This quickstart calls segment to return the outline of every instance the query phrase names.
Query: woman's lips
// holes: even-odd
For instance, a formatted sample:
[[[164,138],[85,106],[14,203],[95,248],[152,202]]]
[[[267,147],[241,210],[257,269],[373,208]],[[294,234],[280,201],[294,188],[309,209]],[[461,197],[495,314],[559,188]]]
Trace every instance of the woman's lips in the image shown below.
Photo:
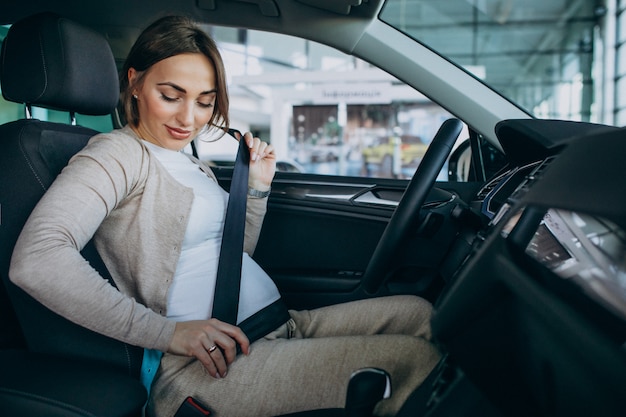
[[[187,130],[174,128],[167,126],[166,127],[166,128],[171,137],[175,138],[176,139],[187,139],[191,136],[191,131]]]

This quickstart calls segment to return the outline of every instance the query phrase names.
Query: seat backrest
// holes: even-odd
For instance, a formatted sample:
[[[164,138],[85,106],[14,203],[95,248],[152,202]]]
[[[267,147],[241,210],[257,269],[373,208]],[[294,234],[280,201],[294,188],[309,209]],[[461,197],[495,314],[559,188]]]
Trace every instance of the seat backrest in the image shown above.
[[[0,348],[25,346],[28,350],[103,361],[124,369],[133,375],[138,375],[141,363],[142,350],[84,329],[53,313],[10,282],[8,276],[9,264],[14,245],[24,224],[33,208],[68,161],[97,132],[80,126],[40,121],[33,119],[24,119],[0,125],[0,216],[0,276],[4,284],[0,289],[0,322]],[[0,75],[3,96],[10,101],[52,109],[91,115],[111,114],[119,100],[119,82],[114,57],[104,37],[92,30],[54,14],[42,13],[15,23],[10,29],[2,45]],[[83,251],[83,255],[103,276],[112,281],[91,242]]]

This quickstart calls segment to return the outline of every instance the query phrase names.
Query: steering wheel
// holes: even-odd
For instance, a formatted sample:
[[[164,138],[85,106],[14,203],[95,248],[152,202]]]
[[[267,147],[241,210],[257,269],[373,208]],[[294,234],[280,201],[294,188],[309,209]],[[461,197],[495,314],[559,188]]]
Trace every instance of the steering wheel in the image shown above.
[[[382,235],[374,251],[361,281],[361,287],[368,294],[375,294],[385,282],[393,256],[407,240],[419,217],[420,210],[440,171],[451,152],[452,148],[462,129],[462,122],[457,119],[448,119],[441,126],[433,139],[402,197],[396,209]]]

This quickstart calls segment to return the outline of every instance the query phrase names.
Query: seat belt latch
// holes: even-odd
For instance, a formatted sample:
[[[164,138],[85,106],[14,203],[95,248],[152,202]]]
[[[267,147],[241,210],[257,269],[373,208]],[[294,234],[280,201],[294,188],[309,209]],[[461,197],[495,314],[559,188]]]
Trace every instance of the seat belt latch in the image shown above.
[[[191,397],[187,397],[183,402],[176,413],[174,417],[198,417],[211,416],[212,414],[208,408]]]

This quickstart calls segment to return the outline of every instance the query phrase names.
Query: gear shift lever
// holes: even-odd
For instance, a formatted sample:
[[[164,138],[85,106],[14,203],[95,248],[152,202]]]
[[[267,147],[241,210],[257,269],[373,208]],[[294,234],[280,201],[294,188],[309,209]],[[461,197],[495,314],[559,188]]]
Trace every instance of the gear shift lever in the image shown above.
[[[386,371],[376,368],[364,368],[354,372],[351,376],[348,386],[345,408],[346,417],[371,417],[375,406],[380,400],[391,397],[391,384],[389,375]]]

